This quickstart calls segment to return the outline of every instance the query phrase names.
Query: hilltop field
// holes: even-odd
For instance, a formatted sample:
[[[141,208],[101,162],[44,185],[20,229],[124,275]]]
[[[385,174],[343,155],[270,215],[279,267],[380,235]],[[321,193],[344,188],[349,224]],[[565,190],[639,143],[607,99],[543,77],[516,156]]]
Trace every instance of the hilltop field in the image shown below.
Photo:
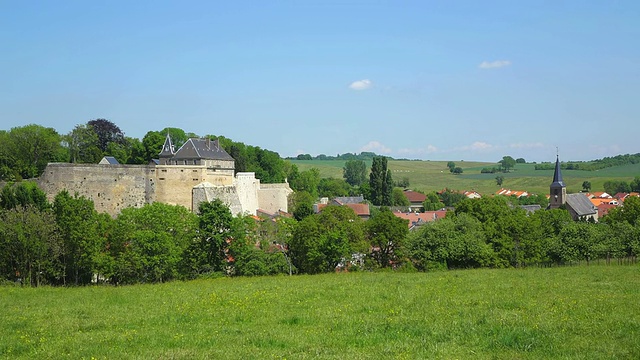
[[[410,184],[409,188],[428,192],[441,190],[445,187],[456,190],[474,190],[484,195],[494,193],[502,187],[514,190],[522,190],[537,194],[548,194],[553,175],[553,170],[535,170],[535,164],[518,164],[509,173],[481,174],[483,168],[497,167],[498,163],[470,162],[464,161],[454,162],[465,171],[459,175],[454,175],[449,172],[446,161],[427,161],[389,160],[388,167],[392,172],[393,177],[396,181],[405,177],[409,179]],[[640,164],[627,165],[611,167],[596,171],[562,170],[568,193],[575,193],[581,191],[583,181],[590,181],[592,185],[592,191],[604,191],[603,183],[610,180],[623,180],[628,182],[640,174]],[[315,167],[319,169],[322,177],[343,178],[342,170],[345,160],[289,160],[302,171]],[[495,179],[497,175],[504,176],[503,186],[498,186]],[[372,166],[368,161],[367,166]]]
[[[226,278],[119,287],[106,286],[21,288],[8,285],[0,286],[0,357],[16,359],[309,359],[382,359],[636,359],[640,357],[640,270],[637,265],[606,265],[593,263],[589,266],[490,270],[486,269],[422,273],[354,273],[248,278]]]

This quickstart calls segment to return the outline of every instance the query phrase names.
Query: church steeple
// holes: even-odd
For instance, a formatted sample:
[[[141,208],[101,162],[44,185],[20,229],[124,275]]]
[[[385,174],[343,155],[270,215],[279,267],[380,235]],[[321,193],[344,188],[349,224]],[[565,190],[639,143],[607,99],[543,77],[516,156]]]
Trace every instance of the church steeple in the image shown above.
[[[173,157],[175,153],[173,144],[172,143],[169,133],[167,133],[167,135],[164,144],[160,153],[159,154],[160,164],[165,165],[166,165],[169,159]]]
[[[566,186],[563,181],[559,159],[559,156],[557,155],[554,174],[553,181],[550,186],[550,198],[549,209],[557,208],[565,204],[566,200]]]

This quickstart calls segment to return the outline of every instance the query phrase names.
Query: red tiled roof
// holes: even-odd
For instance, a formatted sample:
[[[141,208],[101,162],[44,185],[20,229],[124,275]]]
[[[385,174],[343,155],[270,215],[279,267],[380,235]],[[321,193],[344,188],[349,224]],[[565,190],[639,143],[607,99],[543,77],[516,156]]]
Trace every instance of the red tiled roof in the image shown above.
[[[426,199],[426,195],[420,193],[415,191],[409,190],[405,190],[404,193],[408,200],[412,203],[423,203]]]
[[[438,210],[436,211],[429,211],[422,213],[414,213],[394,212],[394,215],[403,219],[409,220],[408,225],[409,229],[410,228],[415,225],[418,221],[423,222],[431,222],[445,217],[448,210]]]
[[[350,204],[338,205],[331,205],[334,206],[345,206],[350,208],[359,216],[369,216],[370,214],[369,205],[367,204],[354,204],[348,203]],[[317,204],[318,213],[319,212],[320,212],[326,207],[330,205],[331,204]]]
[[[610,204],[606,203],[603,203],[597,206],[598,212],[598,217],[600,218],[603,216],[608,214],[610,210],[617,207],[617,205]]]

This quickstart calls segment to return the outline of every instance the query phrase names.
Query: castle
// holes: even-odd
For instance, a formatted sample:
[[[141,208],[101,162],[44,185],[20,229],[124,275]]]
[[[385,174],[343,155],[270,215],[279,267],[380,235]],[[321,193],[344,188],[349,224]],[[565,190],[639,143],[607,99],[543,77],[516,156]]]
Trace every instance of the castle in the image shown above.
[[[128,207],[139,207],[155,202],[180,205],[196,212],[201,202],[219,199],[229,206],[233,214],[246,214],[255,215],[258,209],[269,214],[287,210],[287,198],[292,191],[287,183],[262,185],[252,172],[241,172],[234,175],[235,161],[219,144],[217,140],[190,138],[176,151],[168,134],[158,158],[147,165],[123,165],[113,161],[102,161],[98,164],[49,163],[37,183],[51,201],[57,193],[63,190],[86,197],[94,202],[96,210],[115,216]]]

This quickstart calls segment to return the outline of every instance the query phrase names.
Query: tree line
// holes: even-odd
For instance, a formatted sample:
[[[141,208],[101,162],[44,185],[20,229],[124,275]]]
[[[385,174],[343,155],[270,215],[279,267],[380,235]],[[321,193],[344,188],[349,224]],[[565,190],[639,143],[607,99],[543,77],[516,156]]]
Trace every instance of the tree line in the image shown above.
[[[627,165],[640,163],[640,153],[635,154],[627,154],[610,157],[606,157],[590,161],[583,161],[561,162],[561,169],[566,170],[577,170],[592,171],[604,169],[610,167]],[[535,165],[535,170],[552,170],[555,168],[555,164],[546,162]]]
[[[158,157],[167,135],[171,137],[176,150],[190,138],[199,136],[181,129],[168,127],[158,131],[148,131],[142,139],[127,137],[117,125],[107,119],[95,119],[76,126],[67,134],[59,134],[55,129],[33,124],[13,128],[8,131],[0,130],[0,169],[0,181],[15,181],[39,177],[49,162],[89,163],[96,164],[105,156],[112,156],[122,164],[147,164],[153,159]],[[221,146],[235,159],[235,172],[251,171],[264,183],[282,183],[287,175],[285,162],[276,152],[238,142],[217,135],[205,135],[204,138],[219,139]]]
[[[382,207],[368,220],[362,220],[349,207],[329,206],[317,214],[311,214],[299,220],[285,217],[256,219],[249,216],[232,216],[228,207],[218,200],[201,204],[197,215],[182,207],[158,203],[123,210],[115,219],[95,211],[92,201],[63,191],[50,204],[35,184],[25,181],[5,186],[0,194],[0,278],[33,286],[46,284],[64,286],[102,282],[114,284],[150,283],[192,279],[201,277],[323,273],[343,270],[357,271],[393,268],[408,271],[485,267],[493,268],[560,265],[604,259],[608,261],[635,261],[640,249],[640,198],[629,197],[622,208],[614,209],[598,223],[573,220],[565,209],[543,210],[529,214],[502,197],[463,200],[444,218],[424,225],[410,233],[407,221],[397,217],[387,208]]]

